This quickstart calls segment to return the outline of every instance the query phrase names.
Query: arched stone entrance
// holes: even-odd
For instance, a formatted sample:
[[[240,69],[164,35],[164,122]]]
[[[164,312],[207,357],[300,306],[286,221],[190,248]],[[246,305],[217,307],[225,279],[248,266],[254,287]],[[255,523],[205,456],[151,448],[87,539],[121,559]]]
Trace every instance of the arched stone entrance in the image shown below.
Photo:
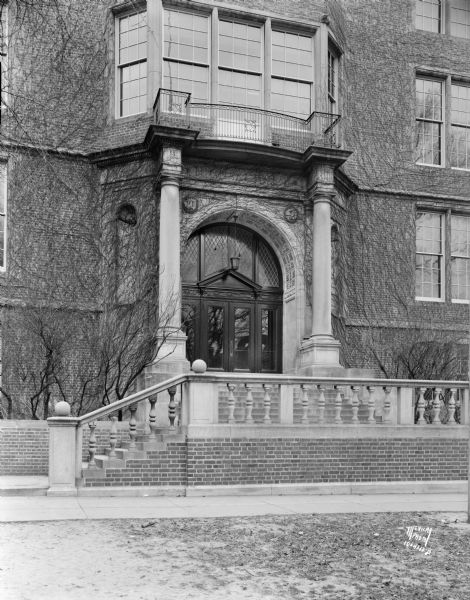
[[[266,372],[282,372],[282,323],[283,301],[282,276],[278,259],[269,245],[259,234],[243,226],[230,223],[215,223],[197,230],[188,240],[182,256],[183,306],[183,318],[187,336],[187,357],[191,362],[196,358],[203,358],[211,370]]]

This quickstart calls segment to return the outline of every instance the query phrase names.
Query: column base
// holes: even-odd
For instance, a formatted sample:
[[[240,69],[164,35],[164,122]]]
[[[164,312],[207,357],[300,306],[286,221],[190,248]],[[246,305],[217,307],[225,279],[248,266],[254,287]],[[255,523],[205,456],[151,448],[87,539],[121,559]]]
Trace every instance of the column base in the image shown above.
[[[304,340],[300,348],[300,361],[299,374],[309,376],[345,376],[345,368],[340,365],[339,358],[340,343],[331,336],[327,335],[315,335]]]
[[[187,336],[180,331],[168,334],[162,334],[158,342],[161,346],[153,364],[147,367],[139,378],[138,385],[138,389],[142,390],[180,374],[190,372],[190,364],[186,357],[186,344]],[[157,416],[157,423],[164,425],[168,425],[168,393],[163,393],[156,406]],[[150,406],[148,402],[139,402],[136,417],[138,423],[147,425],[149,414]],[[178,401],[179,395],[179,391],[176,398]]]

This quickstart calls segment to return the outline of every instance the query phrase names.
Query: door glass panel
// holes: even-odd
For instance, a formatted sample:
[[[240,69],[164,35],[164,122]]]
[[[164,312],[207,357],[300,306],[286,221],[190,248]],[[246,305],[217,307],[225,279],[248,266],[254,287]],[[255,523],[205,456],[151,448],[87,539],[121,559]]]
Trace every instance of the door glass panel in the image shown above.
[[[271,371],[275,370],[275,359],[274,336],[274,309],[262,309],[261,314],[261,342],[262,364],[262,371]]]
[[[208,321],[207,322],[208,331],[207,336],[207,364],[208,368],[223,368],[224,331],[224,308],[221,306],[209,306],[207,314]]]
[[[244,369],[248,370],[250,367],[249,360],[251,339],[250,328],[250,308],[235,308],[234,313],[234,369]]]
[[[195,341],[196,313],[196,306],[187,304],[182,307],[182,329],[185,333],[187,337],[186,346],[186,358],[191,363],[197,358],[196,354]]]

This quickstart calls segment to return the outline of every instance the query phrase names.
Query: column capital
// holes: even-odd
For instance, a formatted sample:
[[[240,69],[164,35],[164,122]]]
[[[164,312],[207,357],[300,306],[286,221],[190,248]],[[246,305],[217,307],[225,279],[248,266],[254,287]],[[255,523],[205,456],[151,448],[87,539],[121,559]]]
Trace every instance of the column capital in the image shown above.
[[[335,166],[328,163],[314,164],[308,175],[308,196],[310,200],[314,202],[321,201],[329,201],[333,199],[336,194],[334,179],[334,174]]]
[[[157,166],[158,167],[157,184],[173,184],[178,185],[182,176],[182,146],[173,142],[169,143],[163,143],[159,154]]]

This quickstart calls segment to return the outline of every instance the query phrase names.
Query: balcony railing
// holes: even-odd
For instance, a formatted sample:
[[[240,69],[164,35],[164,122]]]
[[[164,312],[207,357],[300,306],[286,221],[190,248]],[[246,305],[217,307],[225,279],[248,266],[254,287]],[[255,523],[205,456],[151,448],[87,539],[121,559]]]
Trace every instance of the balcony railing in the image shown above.
[[[195,103],[190,100],[190,94],[166,89],[160,89],[154,105],[155,122],[159,125],[165,125],[199,130],[199,139],[226,139],[261,144],[303,152],[311,146],[337,147],[337,126],[340,119],[339,115],[315,111],[306,119],[271,111],[256,108],[219,104]]]

